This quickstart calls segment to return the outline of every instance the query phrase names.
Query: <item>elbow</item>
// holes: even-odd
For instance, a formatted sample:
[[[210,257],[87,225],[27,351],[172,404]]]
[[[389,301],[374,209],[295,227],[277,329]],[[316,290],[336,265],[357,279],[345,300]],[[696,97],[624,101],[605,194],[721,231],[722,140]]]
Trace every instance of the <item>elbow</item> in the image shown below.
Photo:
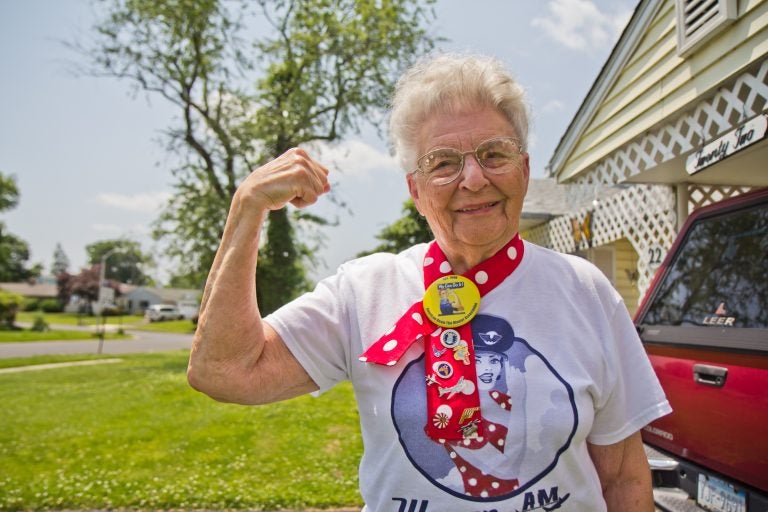
[[[248,380],[243,377],[239,378],[230,372],[223,370],[219,371],[214,368],[197,365],[190,361],[187,371],[187,381],[191,388],[219,402],[246,405],[257,405],[264,402],[254,399],[254,393],[248,384]]]
[[[190,360],[187,370],[187,381],[191,388],[210,397],[215,400],[222,402],[233,402],[227,381],[222,375],[204,364]]]
[[[218,401],[225,401],[220,398],[221,389],[216,389],[220,386],[213,386],[213,379],[211,375],[206,375],[206,372],[201,368],[190,361],[187,370],[187,381],[191,388],[212,398]]]
[[[197,391],[202,393],[207,394],[205,386],[205,380],[200,374],[201,372],[190,362],[187,368],[187,381],[190,387]]]

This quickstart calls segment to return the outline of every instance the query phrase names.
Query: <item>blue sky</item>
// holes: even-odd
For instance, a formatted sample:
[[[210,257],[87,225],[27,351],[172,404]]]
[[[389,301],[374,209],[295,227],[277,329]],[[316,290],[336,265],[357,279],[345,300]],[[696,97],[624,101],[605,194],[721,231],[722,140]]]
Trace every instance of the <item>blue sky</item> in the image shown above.
[[[111,79],[75,76],[70,70],[80,57],[65,48],[61,41],[86,36],[94,20],[88,0],[0,0],[0,171],[16,176],[20,191],[20,206],[0,216],[10,232],[30,243],[32,263],[41,262],[49,272],[55,247],[60,242],[71,262],[70,271],[76,271],[86,263],[85,245],[101,240],[125,237],[141,242],[143,250],[153,253],[159,265],[151,274],[162,281],[173,263],[163,256],[149,236],[150,224],[171,192],[173,159],[166,155],[159,141],[162,130],[171,126],[177,113],[159,97],[130,96],[128,84]],[[604,63],[637,2],[625,0],[437,0],[434,31],[450,40],[441,46],[447,50],[484,52],[503,60],[528,92],[533,114],[530,146],[532,177],[544,177],[546,163]],[[311,209],[314,213],[341,217],[339,226],[325,229],[326,245],[318,254],[321,264],[312,274],[318,278],[329,274],[342,262],[376,245],[375,234],[400,216],[401,204],[408,196],[403,175],[386,153],[386,142],[367,129],[333,147],[318,149],[320,157],[334,169],[332,180],[336,194],[350,205],[351,215],[322,200]]]

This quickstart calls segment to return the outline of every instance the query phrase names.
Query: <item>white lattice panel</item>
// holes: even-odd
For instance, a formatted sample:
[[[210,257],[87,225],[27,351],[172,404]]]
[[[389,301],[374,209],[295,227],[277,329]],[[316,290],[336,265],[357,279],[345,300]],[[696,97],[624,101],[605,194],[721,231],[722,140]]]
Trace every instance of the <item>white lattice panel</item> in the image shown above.
[[[575,182],[585,184],[618,184],[677,156],[682,155],[692,150],[730,130],[740,122],[763,112],[768,104],[768,59],[762,62],[756,69],[743,73],[729,86],[722,86],[714,96],[699,103],[695,108],[676,119],[624,146],[599,162]]]
[[[575,242],[573,220],[582,228],[587,215],[591,216],[590,230],[592,235],[592,246],[606,245],[622,238],[628,239],[639,256],[637,285],[641,298],[649,285],[655,270],[650,268],[648,256],[651,246],[661,246],[665,251],[670,248],[676,234],[675,197],[672,187],[658,185],[633,185],[625,188],[619,193],[604,197],[590,208],[583,208],[570,215],[563,215],[528,232],[526,238],[534,243],[567,253],[589,248],[584,236],[578,246]],[[584,194],[584,189],[577,186],[572,189],[575,194]]]
[[[746,193],[753,189],[752,187],[740,186],[722,186],[700,185],[689,185],[688,190],[688,212],[691,213],[696,209],[705,206],[733,197]]]
[[[530,231],[526,237],[535,243],[568,253],[587,248],[585,240],[578,248],[573,235],[573,221],[583,224],[587,214],[591,215],[592,246],[597,246],[611,243],[621,238],[627,238],[639,255],[637,287],[642,298],[655,272],[649,265],[649,251],[652,246],[668,251],[677,233],[675,195],[671,187],[660,185],[627,185],[627,180],[662,163],[687,153],[730,130],[740,122],[765,110],[768,105],[768,58],[751,70],[744,72],[728,85],[722,87],[711,97],[698,103],[693,109],[642,136],[610,154],[581,176],[569,184],[569,205],[588,204],[593,199],[599,199],[593,206],[574,210],[573,214],[559,217]],[[688,211],[746,192],[749,187],[690,185]],[[619,194],[607,194],[604,186],[624,186]]]

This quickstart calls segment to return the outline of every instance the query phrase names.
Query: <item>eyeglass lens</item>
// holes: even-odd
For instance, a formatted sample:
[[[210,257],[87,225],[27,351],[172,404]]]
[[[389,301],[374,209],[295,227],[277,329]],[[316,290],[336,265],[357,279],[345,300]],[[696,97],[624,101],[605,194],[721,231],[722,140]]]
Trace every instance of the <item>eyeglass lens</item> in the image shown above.
[[[435,150],[423,156],[418,162],[418,169],[430,179],[438,181],[452,180],[459,175],[463,167],[466,155],[473,154],[480,165],[490,173],[497,174],[508,172],[511,168],[511,164],[519,162],[520,152],[520,145],[512,138],[501,138],[486,141],[480,144],[474,151],[462,152],[454,148],[443,148]]]

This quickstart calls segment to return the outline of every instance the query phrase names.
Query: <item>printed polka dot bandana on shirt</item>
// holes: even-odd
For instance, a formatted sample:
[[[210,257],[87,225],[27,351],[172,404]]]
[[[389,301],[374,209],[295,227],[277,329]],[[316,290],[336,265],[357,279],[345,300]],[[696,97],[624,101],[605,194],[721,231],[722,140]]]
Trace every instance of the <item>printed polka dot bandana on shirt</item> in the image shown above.
[[[372,344],[358,359],[363,362],[394,366],[416,340],[425,340],[425,373],[427,397],[427,422],[425,429],[428,435],[435,440],[473,439],[482,436],[484,425],[481,414],[470,319],[477,313],[480,298],[506,279],[518,266],[523,259],[524,245],[518,234],[500,251],[460,276],[454,275],[449,262],[436,242],[431,243],[424,257],[424,284],[426,292],[424,300],[414,303],[389,332]],[[478,294],[474,300],[472,293]]]

